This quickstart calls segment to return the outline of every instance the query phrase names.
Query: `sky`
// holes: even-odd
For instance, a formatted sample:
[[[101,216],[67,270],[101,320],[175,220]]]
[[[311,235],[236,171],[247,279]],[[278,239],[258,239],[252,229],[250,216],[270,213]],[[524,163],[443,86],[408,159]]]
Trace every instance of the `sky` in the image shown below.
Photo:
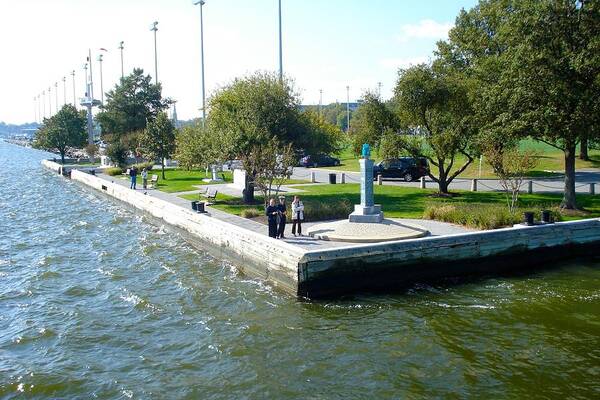
[[[119,42],[124,41],[124,68],[126,74],[138,66],[154,77],[154,38],[149,26],[157,20],[158,77],[163,86],[163,94],[176,100],[179,120],[200,116],[201,98],[200,27],[199,6],[194,6],[192,0],[0,0],[0,120],[9,123],[31,122],[38,118],[35,97],[51,87],[51,107],[46,94],[46,113],[56,108],[55,83],[58,82],[58,106],[73,100],[73,83],[71,72],[75,71],[76,98],[82,97],[85,91],[84,63],[91,48],[95,98],[101,97],[98,54],[102,53],[103,87],[105,93],[117,83],[121,73]],[[319,104],[321,89],[323,104],[346,101],[346,86],[350,86],[350,101],[357,101],[366,90],[376,90],[380,81],[384,98],[390,97],[397,77],[398,68],[430,60],[437,41],[445,38],[461,8],[469,9],[476,4],[476,0],[282,0],[283,42],[283,71],[294,82],[303,104]],[[206,0],[203,8],[206,93],[208,97],[233,79],[259,71],[277,71],[279,67],[278,38],[278,0]],[[66,77],[66,97],[64,91],[62,77]]]

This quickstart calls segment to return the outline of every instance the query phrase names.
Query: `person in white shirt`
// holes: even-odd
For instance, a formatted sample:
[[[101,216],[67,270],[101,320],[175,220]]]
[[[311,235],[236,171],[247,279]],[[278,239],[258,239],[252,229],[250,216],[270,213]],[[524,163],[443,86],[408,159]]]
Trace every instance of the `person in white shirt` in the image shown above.
[[[292,234],[296,237],[296,224],[298,227],[297,231],[299,236],[302,236],[302,232],[301,224],[304,219],[304,205],[300,200],[298,196],[294,196],[294,199],[291,205],[292,217]]]

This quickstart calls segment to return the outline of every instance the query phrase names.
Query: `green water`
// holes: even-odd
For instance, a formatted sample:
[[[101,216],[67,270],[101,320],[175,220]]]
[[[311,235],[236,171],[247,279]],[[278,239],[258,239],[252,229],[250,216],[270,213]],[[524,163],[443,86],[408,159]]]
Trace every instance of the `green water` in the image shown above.
[[[484,279],[470,282],[451,281],[435,286],[420,284],[395,295],[364,295],[332,301],[305,302],[271,288],[267,283],[238,274],[234,266],[189,246],[183,238],[100,195],[41,169],[38,162],[45,154],[0,142],[0,158],[4,164],[0,177],[0,398],[68,398],[330,399],[381,398],[600,399],[600,261],[584,261],[556,265],[553,269],[531,275]],[[23,168],[22,175],[9,172]]]

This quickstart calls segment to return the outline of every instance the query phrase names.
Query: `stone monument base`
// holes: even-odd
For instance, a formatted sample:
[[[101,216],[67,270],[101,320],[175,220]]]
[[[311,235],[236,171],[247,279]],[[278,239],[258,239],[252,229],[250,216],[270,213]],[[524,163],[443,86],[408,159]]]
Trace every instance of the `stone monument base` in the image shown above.
[[[366,206],[359,205],[355,205],[354,211],[349,216],[348,221],[355,223],[380,223],[384,220],[384,216],[380,205]]]
[[[376,224],[370,223],[352,222],[345,220],[323,223],[311,226],[307,231],[308,235],[317,239],[333,241],[361,243],[371,243],[411,239],[426,236],[430,232],[425,228],[415,224],[411,224],[401,221],[397,221],[386,219]]]

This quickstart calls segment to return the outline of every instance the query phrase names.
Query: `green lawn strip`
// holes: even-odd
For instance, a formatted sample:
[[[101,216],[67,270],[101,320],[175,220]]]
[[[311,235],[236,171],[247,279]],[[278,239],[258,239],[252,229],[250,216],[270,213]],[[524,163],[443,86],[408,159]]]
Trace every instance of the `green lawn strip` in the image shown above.
[[[166,179],[162,179],[161,169],[153,169],[149,174],[149,180],[152,174],[156,174],[159,178],[158,183],[158,190],[169,193],[189,191],[197,190],[197,186],[211,184],[201,180],[203,179],[213,177],[210,171],[207,176],[204,170],[195,170],[171,169],[165,170],[165,175]],[[232,173],[229,171],[218,172],[218,178],[225,178],[225,183],[232,182]]]
[[[428,205],[438,203],[468,203],[506,205],[506,198],[503,192],[484,192],[454,191],[455,196],[450,198],[442,198],[433,196],[435,189],[423,189],[394,186],[375,186],[375,203],[381,204],[386,217],[403,218],[422,218],[424,210]],[[310,208],[323,204],[343,203],[356,204],[360,201],[359,184],[338,184],[336,185],[306,185],[301,188],[307,192],[299,194],[305,206],[307,218],[310,218]],[[556,207],[561,203],[562,194],[521,194],[520,206],[524,208],[531,207],[551,208]],[[224,196],[217,198],[217,202],[213,207],[235,215],[240,215],[242,210],[252,208],[262,210],[262,198],[257,196],[257,204],[251,205],[244,205],[239,197]],[[600,217],[600,196],[582,195],[577,195],[578,204],[590,213],[585,215],[563,215],[563,220],[572,220],[584,218]],[[182,197],[191,200],[196,200],[198,195],[187,195]]]

